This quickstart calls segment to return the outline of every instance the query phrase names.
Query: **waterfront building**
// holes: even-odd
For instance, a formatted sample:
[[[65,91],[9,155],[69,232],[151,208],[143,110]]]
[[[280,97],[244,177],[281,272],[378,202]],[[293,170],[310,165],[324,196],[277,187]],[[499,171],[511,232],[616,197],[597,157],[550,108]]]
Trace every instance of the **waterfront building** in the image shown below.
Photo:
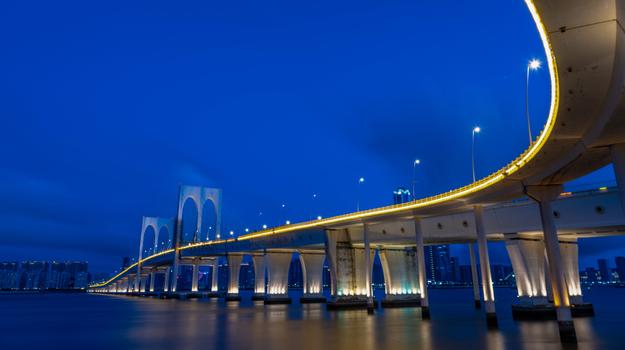
[[[619,256],[615,258],[616,271],[618,275],[619,281],[619,282],[624,283],[625,283],[625,257]]]
[[[411,194],[409,190],[405,188],[401,187],[400,187],[393,191],[393,203],[396,204],[400,204],[408,202],[411,200]]]
[[[608,267],[608,264],[607,259],[598,259],[597,261],[599,270],[600,278],[600,279],[602,283],[606,283],[610,281],[610,271]]]

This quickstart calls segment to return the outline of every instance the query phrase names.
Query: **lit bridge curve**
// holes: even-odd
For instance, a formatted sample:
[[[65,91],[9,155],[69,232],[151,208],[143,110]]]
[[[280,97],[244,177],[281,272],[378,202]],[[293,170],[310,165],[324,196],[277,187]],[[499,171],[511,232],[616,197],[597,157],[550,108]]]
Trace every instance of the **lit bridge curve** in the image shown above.
[[[617,189],[608,191],[613,201],[603,208],[613,214],[616,207],[621,220],[624,213],[622,204],[625,200],[625,40],[623,24],[625,5],[622,0],[525,0],[544,46],[551,84],[551,103],[544,128],[527,150],[503,168],[480,180],[452,191],[402,204],[370,209],[322,219],[269,228],[233,238],[181,245],[178,221],[174,223],[174,247],[142,259],[107,281],[90,286],[91,291],[109,291],[134,272],[140,281],[143,266],[168,266],[167,292],[176,292],[176,285],[168,278],[171,270],[176,281],[179,265],[191,262],[195,267],[204,260],[214,262],[216,256],[227,256],[229,265],[240,261],[240,254],[253,254],[255,263],[266,267],[268,280],[284,279],[283,261],[279,254],[297,249],[315,262],[315,254],[326,254],[332,277],[332,302],[328,304],[353,303],[355,298],[362,297],[367,307],[371,307],[370,268],[372,253],[371,247],[385,246],[383,265],[391,273],[387,284],[402,284],[401,293],[418,296],[425,319],[429,314],[424,261],[424,243],[477,242],[483,289],[482,295],[489,324],[497,324],[487,244],[487,239],[505,239],[505,233],[514,232],[516,245],[506,243],[516,273],[519,296],[541,301],[547,297],[544,285],[545,274],[548,278],[563,340],[576,339],[570,312],[575,309],[577,286],[571,264],[577,262],[577,248],[572,252],[566,243],[576,237],[563,238],[554,207],[563,201],[579,198],[561,198],[563,184],[612,163],[617,180]],[[495,231],[488,214],[500,205],[522,197],[530,197],[534,202],[533,212],[540,225],[530,230],[538,235],[520,231]],[[458,221],[460,229],[472,232],[453,238],[437,236],[437,230],[427,226],[436,217],[452,218],[465,215],[466,219]],[[399,228],[407,230],[414,240],[386,240],[378,237]],[[623,224],[616,219],[605,232],[619,233]],[[282,280],[279,286],[266,287],[282,295],[286,289]],[[597,223],[589,222],[587,227],[605,227],[599,218]],[[546,261],[536,263],[536,258],[545,251]],[[403,271],[392,271],[401,264]],[[238,272],[231,272],[230,277],[238,277]],[[388,229],[375,230],[386,225]],[[477,282],[474,269],[474,287]]]

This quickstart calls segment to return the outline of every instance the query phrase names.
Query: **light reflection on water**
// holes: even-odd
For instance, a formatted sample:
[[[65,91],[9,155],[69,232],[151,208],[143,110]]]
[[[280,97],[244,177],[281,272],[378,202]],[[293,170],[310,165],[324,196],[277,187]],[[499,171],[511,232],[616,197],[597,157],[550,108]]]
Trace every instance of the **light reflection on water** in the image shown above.
[[[225,303],[214,300],[190,300],[186,301],[114,296],[49,294],[39,295],[0,295],[0,349],[19,349],[84,348],[87,344],[96,349],[281,349],[303,350],[356,349],[362,350],[377,349],[562,349],[558,336],[557,324],[553,321],[535,322],[516,322],[511,319],[510,302],[514,297],[514,290],[500,289],[496,291],[500,328],[496,330],[487,330],[483,310],[473,309],[471,290],[432,290],[431,295],[432,321],[422,321],[419,308],[378,310],[373,317],[363,311],[327,312],[321,304],[263,306],[261,302]],[[587,293],[586,299],[594,303],[597,315],[593,318],[576,318],[575,323],[581,348],[602,349],[619,348],[625,323],[623,319],[625,289],[597,289]]]

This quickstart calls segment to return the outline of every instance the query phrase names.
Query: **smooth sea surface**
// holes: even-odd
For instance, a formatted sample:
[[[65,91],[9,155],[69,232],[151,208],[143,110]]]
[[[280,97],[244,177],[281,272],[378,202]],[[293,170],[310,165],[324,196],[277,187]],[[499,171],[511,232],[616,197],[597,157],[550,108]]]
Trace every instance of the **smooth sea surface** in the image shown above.
[[[516,290],[497,288],[496,293],[499,330],[487,330],[483,309],[474,309],[471,289],[447,289],[431,290],[431,321],[421,321],[420,308],[380,309],[372,317],[364,311],[326,311],[324,304],[265,305],[249,301],[224,303],[215,299],[199,300],[164,300],[152,298],[82,294],[0,294],[0,349],[289,349],[293,350],[368,349],[561,349],[556,321],[513,321],[510,306]],[[596,317],[575,318],[579,349],[625,349],[625,288],[596,288],[585,292],[585,300],[594,304]]]

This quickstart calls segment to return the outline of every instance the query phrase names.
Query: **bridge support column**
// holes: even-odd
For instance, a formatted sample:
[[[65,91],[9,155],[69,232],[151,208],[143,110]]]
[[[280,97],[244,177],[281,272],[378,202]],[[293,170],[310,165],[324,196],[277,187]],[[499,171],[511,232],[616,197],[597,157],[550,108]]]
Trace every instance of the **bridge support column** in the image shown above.
[[[170,279],[171,267],[169,266],[168,265],[166,269],[164,272],[164,281],[163,288],[164,292],[169,292],[170,288]]]
[[[386,297],[382,302],[382,307],[399,307],[420,306],[420,296],[418,282],[419,275],[418,270],[416,248],[409,248],[401,249],[380,249],[380,258],[385,277],[386,291]]]
[[[267,284],[266,277],[266,254],[261,255],[255,255],[252,257],[254,266],[255,282],[253,300],[265,300],[266,294],[266,288]]]
[[[369,236],[369,224],[363,222],[363,232],[364,254],[365,283],[366,292],[367,300],[367,310],[368,314],[373,314],[375,309],[374,304],[372,288],[371,281],[372,283],[372,263]]]
[[[179,273],[180,266],[179,261],[179,253],[177,249],[176,249],[174,253],[174,261],[172,265],[172,269],[171,276],[169,291],[173,293],[177,292],[177,285]]]
[[[198,292],[199,269],[199,263],[196,258],[193,263],[192,268],[192,282],[191,291],[194,292]]]
[[[288,295],[288,279],[289,269],[292,258],[292,252],[270,252],[265,255],[266,259],[267,277],[267,283],[266,294],[264,304],[291,304],[291,299]]]
[[[570,303],[576,307],[582,305],[588,305],[583,302],[582,292],[579,275],[578,252],[578,247],[577,240],[559,240],[560,250],[563,264],[564,272]]]
[[[483,207],[477,204],[474,208],[477,240],[480,262],[481,275],[482,279],[483,295],[485,307],[487,323],[488,327],[497,327],[498,323],[495,308],[495,301],[490,264],[486,234],[483,222]]]
[[[332,279],[332,296],[330,301],[326,305],[329,310],[348,309],[367,309],[368,301],[366,287],[366,274],[364,262],[364,249],[359,249],[353,246],[350,232],[346,229],[341,230],[326,230],[326,254],[330,267]],[[369,270],[373,267],[369,265]]]
[[[474,304],[475,308],[481,308],[481,302],[479,290],[479,286],[477,268],[476,263],[474,243],[472,241],[469,245],[470,264],[472,281],[473,292],[474,300]]]
[[[300,261],[303,273],[303,283],[304,293],[300,300],[300,303],[310,303],[325,302],[326,298],[323,294],[323,266],[325,258],[325,254],[322,252],[314,253],[316,252],[300,252]]]
[[[225,297],[225,301],[240,301],[241,299],[239,292],[239,278],[240,270],[242,259],[242,255],[233,255],[229,254],[227,257],[229,274],[229,279],[227,293]]]
[[[549,273],[559,328],[561,342],[577,342],[576,335],[571,313],[569,294],[567,286],[564,268],[557,234],[557,230],[553,215],[553,211],[551,203],[561,192],[562,186],[531,186],[526,188],[527,194],[533,199],[538,202],[539,206],[543,229],[546,252],[549,268]]]
[[[427,279],[425,267],[424,243],[422,223],[420,218],[414,218],[415,231],[416,251],[418,274],[418,281],[419,291],[421,298],[420,302],[422,314],[422,319],[430,319],[429,300],[427,286]]]
[[[138,271],[133,278],[133,283],[132,292],[139,292],[140,290],[140,279],[139,277],[140,275]]]
[[[212,263],[211,268],[211,286],[210,288],[211,292],[216,293],[220,290],[218,290],[218,285],[219,265],[219,258],[217,257],[216,256]]]
[[[611,155],[613,167],[621,200],[621,204],[624,211],[625,211],[625,144],[617,144],[611,146]]]
[[[156,274],[157,276],[155,269],[153,269],[150,274],[150,283],[149,292],[154,292],[155,290],[155,284]]]
[[[516,235],[510,238],[506,237],[505,245],[509,255],[516,278],[517,292],[519,300],[522,305],[547,305],[547,289],[545,277],[545,247],[542,240],[532,239]]]

